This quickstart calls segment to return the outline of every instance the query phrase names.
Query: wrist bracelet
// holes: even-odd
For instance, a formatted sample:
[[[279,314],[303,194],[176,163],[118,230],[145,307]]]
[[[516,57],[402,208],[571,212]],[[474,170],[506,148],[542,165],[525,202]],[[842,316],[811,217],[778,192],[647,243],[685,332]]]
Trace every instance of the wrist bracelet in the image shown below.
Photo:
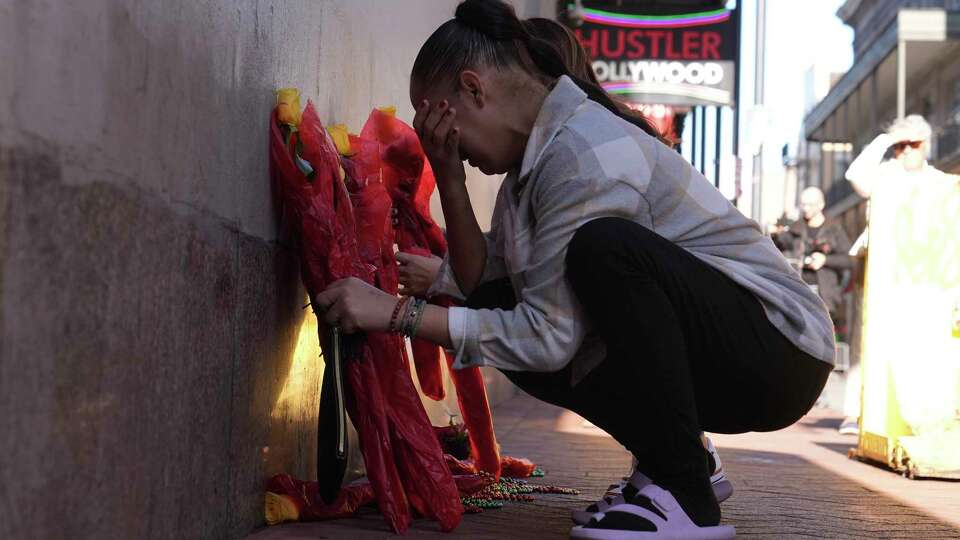
[[[418,299],[414,299],[409,313],[409,317],[406,319],[403,334],[408,337],[412,337],[413,328],[421,309],[421,305],[422,301]]]
[[[422,322],[423,318],[425,314],[427,304],[425,300],[421,300],[419,312],[415,323],[411,331],[410,338],[414,338]]]
[[[401,333],[407,337],[412,337],[415,324],[422,309],[423,301],[419,299],[414,298],[411,303],[411,307],[406,315]]]
[[[398,322],[398,332],[402,335],[407,336],[412,316],[415,315],[416,303],[416,298],[410,297]]]
[[[403,307],[409,302],[410,298],[408,297],[406,298],[402,298],[398,300],[395,306],[389,323],[388,330],[393,333],[398,333],[400,329],[397,318]]]
[[[388,328],[388,332],[397,332],[398,328],[397,323],[397,318],[399,313],[402,309],[406,301],[406,298],[400,298],[394,308],[391,316]]]

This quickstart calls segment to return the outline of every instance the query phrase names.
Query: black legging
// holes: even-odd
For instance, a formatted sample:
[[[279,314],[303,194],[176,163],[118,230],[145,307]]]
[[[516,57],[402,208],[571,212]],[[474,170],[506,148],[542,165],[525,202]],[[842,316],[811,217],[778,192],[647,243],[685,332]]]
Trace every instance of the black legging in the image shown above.
[[[534,397],[576,412],[610,434],[637,458],[639,470],[675,495],[694,521],[702,525],[719,522],[719,508],[710,490],[707,462],[700,438],[701,431],[732,433],[778,430],[794,423],[814,405],[832,368],[796,348],[768,320],[760,303],[750,292],[693,255],[639,224],[619,218],[602,218],[584,224],[571,241],[566,258],[568,280],[591,321],[607,345],[607,357],[574,387],[570,383],[570,366],[553,373],[503,371],[510,380]],[[474,308],[509,308],[516,304],[509,283],[504,280],[478,286],[466,304]]]

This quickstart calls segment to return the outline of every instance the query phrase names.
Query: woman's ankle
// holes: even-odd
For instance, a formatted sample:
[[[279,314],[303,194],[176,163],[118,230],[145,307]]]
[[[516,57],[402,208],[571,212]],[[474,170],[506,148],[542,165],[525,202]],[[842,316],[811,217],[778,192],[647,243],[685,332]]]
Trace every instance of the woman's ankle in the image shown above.
[[[691,495],[683,493],[673,493],[678,502],[684,511],[694,524],[701,527],[718,525],[721,520],[721,511],[720,506],[713,494],[712,490],[705,495],[699,494],[695,495]]]
[[[693,523],[702,527],[719,525],[721,518],[721,510],[708,480],[704,482],[658,482],[657,485],[670,492]]]

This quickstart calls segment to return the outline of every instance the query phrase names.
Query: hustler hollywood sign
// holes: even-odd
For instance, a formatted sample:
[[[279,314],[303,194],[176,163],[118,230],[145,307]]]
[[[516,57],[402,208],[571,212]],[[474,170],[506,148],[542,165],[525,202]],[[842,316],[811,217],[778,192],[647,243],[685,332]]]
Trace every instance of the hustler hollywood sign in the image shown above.
[[[610,93],[635,95],[644,101],[677,105],[733,105],[737,38],[737,31],[731,11],[725,9],[680,15],[658,16],[612,12],[586,8],[583,25],[575,31],[581,43],[594,60],[593,67],[599,81]]]

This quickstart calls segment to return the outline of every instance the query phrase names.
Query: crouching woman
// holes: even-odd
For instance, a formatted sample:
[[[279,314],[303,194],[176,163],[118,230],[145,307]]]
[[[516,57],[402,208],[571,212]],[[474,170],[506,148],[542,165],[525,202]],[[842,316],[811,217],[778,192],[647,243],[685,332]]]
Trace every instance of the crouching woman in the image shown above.
[[[620,502],[570,531],[575,538],[728,538],[734,528],[720,525],[720,509],[709,482],[710,471],[700,432],[736,433],[777,430],[792,424],[811,408],[831,371],[834,354],[832,325],[826,308],[754,222],[743,216],[693,167],[655,137],[653,129],[622,111],[600,88],[569,73],[555,47],[531,35],[505,2],[468,0],[426,41],[412,69],[410,96],[417,111],[414,123],[437,178],[450,247],[432,291],[466,298],[468,307],[445,308],[402,301],[354,279],[338,282],[316,297],[327,321],[349,332],[403,330],[456,351],[455,367],[493,366],[534,396],[576,412],[609,433],[633,454],[637,468]],[[481,233],[465,187],[464,160],[490,175],[506,173],[496,204],[491,232]],[[490,288],[504,278],[509,281],[508,294]]]

